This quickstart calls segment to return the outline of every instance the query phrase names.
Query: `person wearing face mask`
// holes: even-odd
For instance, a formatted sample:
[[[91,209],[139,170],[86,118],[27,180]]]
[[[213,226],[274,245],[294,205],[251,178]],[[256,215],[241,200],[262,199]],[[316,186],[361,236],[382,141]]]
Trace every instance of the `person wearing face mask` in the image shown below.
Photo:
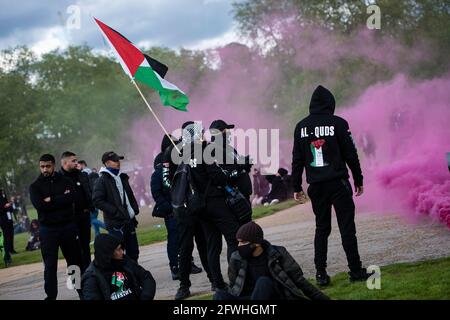
[[[100,234],[95,238],[94,247],[95,251],[94,256],[94,260],[90,265],[81,279],[82,295],[82,300],[153,300],[156,289],[156,284],[152,274],[125,255],[120,240],[116,237],[106,234]]]
[[[252,186],[251,179],[249,174],[252,166],[249,156],[241,156],[232,145],[231,130],[236,126],[233,124],[228,124],[223,120],[214,120],[210,125],[209,129],[211,134],[211,146],[214,146],[212,156],[216,159],[218,164],[226,173],[229,179],[228,181],[230,186],[235,187],[243,194],[246,199],[250,202],[250,196],[252,193]],[[251,220],[251,216],[249,216],[247,220],[240,222],[243,224]]]
[[[125,157],[117,155],[113,150],[103,153],[102,162],[105,166],[100,171],[100,176],[94,186],[93,201],[95,207],[103,211],[106,228],[110,234],[119,238],[124,244],[124,248],[128,257],[129,257],[137,262],[139,255],[139,247],[136,232],[137,223],[136,216],[139,212],[139,207],[129,183],[129,179],[128,175],[120,171],[120,161]]]
[[[229,269],[228,271],[230,283],[228,290],[221,290],[216,292],[213,298],[215,300],[279,300],[283,299],[296,300],[329,300],[329,297],[323,293],[304,278],[302,270],[298,264],[284,247],[273,245],[264,239],[263,229],[252,220],[239,228],[236,237],[239,242],[238,248],[232,255],[229,264]]]
[[[56,300],[58,291],[57,278],[58,252],[60,247],[68,266],[76,265],[82,267],[81,249],[77,237],[77,229],[74,220],[75,192],[75,187],[72,180],[55,171],[55,159],[53,155],[45,154],[39,158],[40,176],[31,184],[29,189],[31,202],[37,211],[40,228],[40,241],[41,249],[44,265],[44,290],[47,295],[46,300]]]

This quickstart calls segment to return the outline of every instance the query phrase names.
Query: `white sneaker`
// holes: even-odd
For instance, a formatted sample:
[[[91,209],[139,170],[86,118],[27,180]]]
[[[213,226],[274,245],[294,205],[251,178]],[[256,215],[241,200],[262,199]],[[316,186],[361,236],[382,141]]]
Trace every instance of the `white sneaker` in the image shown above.
[[[280,202],[278,199],[273,199],[270,203],[270,205],[272,205],[276,204]]]

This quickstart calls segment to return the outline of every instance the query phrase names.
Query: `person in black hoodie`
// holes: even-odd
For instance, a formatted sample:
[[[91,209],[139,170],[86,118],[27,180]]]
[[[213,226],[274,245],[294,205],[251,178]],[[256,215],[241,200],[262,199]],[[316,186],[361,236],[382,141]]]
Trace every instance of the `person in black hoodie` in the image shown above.
[[[87,173],[82,172],[77,168],[78,162],[76,154],[66,150],[61,156],[61,166],[60,173],[64,176],[72,180],[75,187],[75,213],[74,220],[76,225],[82,253],[83,264],[82,271],[84,271],[89,265],[91,261],[90,247],[91,237],[91,223],[90,214],[94,209],[92,201],[92,192]]]
[[[310,115],[299,122],[295,127],[292,167],[292,176],[294,188],[294,199],[303,202],[306,198],[302,188],[302,177],[303,169],[306,168],[306,179],[309,186],[307,191],[312,203],[312,207],[316,218],[316,227],[314,244],[315,252],[316,280],[319,285],[328,285],[330,281],[326,271],[327,249],[328,238],[331,231],[331,208],[334,207],[345,253],[348,261],[350,281],[360,281],[365,280],[370,276],[362,266],[357,246],[356,229],[354,221],[355,207],[352,197],[353,193],[349,180],[347,165],[351,170],[357,197],[363,193],[363,178],[357,152],[346,120],[334,115],[335,105],[335,99],[330,91],[319,85],[313,93],[310,104]]]
[[[68,266],[76,265],[82,268],[82,262],[81,251],[77,235],[77,230],[74,221],[74,210],[75,188],[72,181],[55,171],[55,158],[49,154],[43,154],[39,160],[41,175],[31,184],[29,189],[31,202],[37,211],[40,228],[41,251],[45,267],[44,272],[44,288],[47,295],[47,300],[55,300],[57,296],[57,273],[58,251],[60,247]]]
[[[159,217],[164,219],[165,224],[167,231],[167,251],[172,278],[174,280],[178,280],[179,276],[178,261],[179,243],[176,219],[174,218],[170,197],[170,189],[165,187],[163,183],[162,169],[163,167],[163,153],[171,144],[168,136],[164,135],[161,145],[161,152],[155,157],[153,167],[154,167],[154,171],[151,176],[150,185],[151,192],[155,202],[152,214],[155,217]]]
[[[153,300],[156,289],[156,283],[151,273],[146,270],[124,254],[121,242],[118,238],[107,234],[100,234],[95,238],[94,247],[94,260],[90,265],[82,277],[81,282],[83,300]]]
[[[133,259],[137,262],[139,255],[139,247],[136,232],[136,228],[138,224],[136,217],[139,213],[139,207],[129,183],[129,179],[128,175],[120,171],[120,161],[125,157],[117,155],[113,150],[103,153],[102,162],[105,166],[100,171],[100,176],[94,186],[93,199],[94,206],[103,211],[106,228],[108,232],[122,240],[127,256]]]

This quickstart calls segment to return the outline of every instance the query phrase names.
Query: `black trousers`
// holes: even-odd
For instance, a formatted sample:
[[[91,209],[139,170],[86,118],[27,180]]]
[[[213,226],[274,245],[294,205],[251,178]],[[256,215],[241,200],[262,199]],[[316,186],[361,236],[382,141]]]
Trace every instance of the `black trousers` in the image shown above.
[[[200,216],[202,227],[204,231],[206,239],[208,256],[208,261],[212,283],[218,288],[222,288],[226,286],[221,272],[220,261],[220,256],[222,249],[222,235],[223,235],[227,244],[227,260],[229,261],[232,253],[237,250],[238,243],[236,239],[236,233],[240,226],[236,217],[232,211],[226,206],[224,198],[208,198],[205,212]]]
[[[136,232],[134,219],[129,222],[121,226],[111,228],[107,229],[109,234],[114,236],[121,240],[123,244],[126,255],[138,263],[139,253],[139,247]]]
[[[81,271],[82,262],[80,245],[77,239],[77,231],[75,223],[69,223],[69,224],[57,226],[48,226],[41,224],[40,227],[41,251],[44,263],[44,288],[48,299],[56,299],[58,291],[57,278],[57,274],[58,252],[60,247],[68,266],[75,265],[79,266]]]
[[[5,253],[8,253],[8,255],[14,251],[14,226],[13,221],[6,218],[3,218],[1,222],[1,228],[3,233],[4,241],[4,247]]]
[[[75,216],[75,222],[77,229],[78,236],[80,244],[82,256],[82,272],[84,272],[87,268],[91,262],[90,241],[91,243],[91,231],[90,212],[86,213],[80,213]]]
[[[207,274],[207,275],[211,282],[208,262],[206,241],[204,233],[201,227],[199,219],[197,216],[193,216],[186,210],[180,210],[176,212],[175,216],[177,223],[178,239],[179,243],[178,262],[180,282],[180,287],[190,287],[191,285],[189,278],[191,272],[192,262],[192,255],[194,247],[194,238],[202,265]]]
[[[337,221],[341,236],[343,246],[347,259],[350,270],[355,271],[361,269],[361,263],[357,245],[356,230],[354,219],[355,215],[355,207],[352,196],[352,187],[347,179],[340,179],[319,183],[311,184],[308,189],[308,195],[311,200],[316,222],[315,239],[314,238],[315,256],[314,260],[317,271],[322,271],[326,269],[327,265],[327,256],[328,238],[331,232],[331,210],[333,205],[335,210]]]

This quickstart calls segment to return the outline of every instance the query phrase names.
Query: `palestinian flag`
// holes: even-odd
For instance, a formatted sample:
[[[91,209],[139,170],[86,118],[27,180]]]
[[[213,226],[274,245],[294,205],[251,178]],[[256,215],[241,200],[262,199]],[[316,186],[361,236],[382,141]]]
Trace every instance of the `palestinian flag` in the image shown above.
[[[163,105],[167,106],[171,106],[179,110],[187,111],[186,106],[189,102],[187,95],[176,86],[163,78],[169,70],[167,66],[154,59],[144,54],[125,37],[99,20],[94,18],[105,38],[114,50],[124,71],[131,79],[135,79],[146,84],[159,92],[160,98]]]

